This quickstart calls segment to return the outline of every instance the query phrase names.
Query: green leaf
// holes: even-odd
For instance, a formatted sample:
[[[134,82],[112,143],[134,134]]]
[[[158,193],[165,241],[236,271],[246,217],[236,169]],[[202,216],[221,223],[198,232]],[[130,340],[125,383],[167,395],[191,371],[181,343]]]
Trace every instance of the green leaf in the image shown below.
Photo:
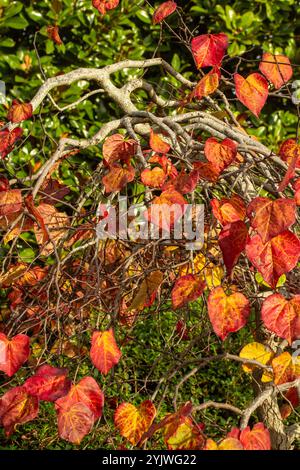
[[[20,261],[27,263],[30,263],[34,261],[36,257],[36,255],[33,249],[31,248],[26,248],[22,250],[18,253],[18,254]]]
[[[7,20],[5,20],[5,22],[2,26],[19,30],[25,29],[28,25],[28,21],[21,15],[20,16],[14,17]]]

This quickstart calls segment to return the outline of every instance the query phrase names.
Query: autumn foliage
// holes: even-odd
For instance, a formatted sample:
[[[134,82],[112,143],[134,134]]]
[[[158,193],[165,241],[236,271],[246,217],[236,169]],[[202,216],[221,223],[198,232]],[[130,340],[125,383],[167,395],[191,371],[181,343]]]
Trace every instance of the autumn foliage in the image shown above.
[[[189,80],[166,66],[164,71],[179,81],[173,104],[161,103],[152,86],[139,82],[137,88],[148,92],[147,111],[135,108],[128,93],[124,104],[120,95],[128,92],[115,86],[108,75],[104,75],[104,92],[122,108],[127,118],[116,118],[116,123],[97,140],[97,135],[74,143],[66,134],[44,162],[30,169],[28,180],[8,172],[17,145],[26,145],[22,127],[29,120],[37,119],[39,107],[34,100],[27,103],[9,98],[10,105],[0,133],[0,152],[3,163],[3,174],[0,179],[0,226],[3,244],[8,247],[0,278],[1,287],[7,303],[0,325],[0,372],[9,385],[0,398],[0,423],[9,437],[21,426],[39,417],[40,402],[47,402],[56,412],[58,438],[78,446],[93,431],[110,408],[113,415],[113,433],[117,434],[119,446],[176,450],[268,450],[277,448],[276,432],[284,433],[284,421],[299,405],[300,358],[293,354],[293,343],[300,338],[299,258],[300,148],[297,132],[275,149],[266,147],[253,132],[267,103],[279,92],[290,92],[293,65],[285,55],[261,51],[260,61],[251,63],[247,74],[230,65],[227,54],[230,41],[224,32],[190,36],[189,47],[191,71]],[[148,316],[159,316],[164,305],[177,316],[172,336],[186,348],[167,379],[177,378],[172,411],[156,398],[164,379],[151,391],[146,386],[128,402],[118,396],[107,396],[105,391],[128,359],[125,352],[128,343],[137,341],[134,328]],[[189,378],[190,367],[209,368],[211,362],[236,361],[241,372],[256,381],[256,395],[242,411],[233,403],[216,403],[208,393],[207,402],[181,401],[180,388]],[[140,238],[98,240],[97,226],[117,204],[120,195],[145,204],[143,223],[171,233],[170,238],[144,241]],[[172,236],[175,225],[185,212],[188,203],[204,204],[203,244],[187,251],[185,235],[178,241]],[[78,172],[77,201],[71,197],[73,187],[57,176],[66,161],[91,157],[85,150],[90,147],[98,148],[90,180]],[[220,408],[234,414],[238,424],[222,436],[209,436],[203,412],[206,407]],[[152,23],[163,30],[180,8],[175,1],[165,1],[151,9]],[[204,320],[203,334],[208,345],[190,356],[189,342],[198,345],[193,326],[187,326],[191,305]],[[258,397],[271,389],[278,429],[268,415],[255,414],[263,402]],[[95,14],[106,15],[122,5],[122,0],[92,0]],[[48,25],[48,38],[60,47],[63,43],[57,25]],[[17,255],[19,239],[34,247],[34,256]],[[231,353],[230,348],[239,331],[243,342],[238,354]],[[76,374],[64,365],[63,356],[79,365]],[[168,209],[175,206],[179,209],[168,218]],[[163,209],[158,215],[152,211],[154,205]],[[122,381],[132,381],[128,373]],[[286,439],[286,449],[293,443]],[[136,67],[144,73],[143,64]],[[181,379],[175,375],[182,369]]]

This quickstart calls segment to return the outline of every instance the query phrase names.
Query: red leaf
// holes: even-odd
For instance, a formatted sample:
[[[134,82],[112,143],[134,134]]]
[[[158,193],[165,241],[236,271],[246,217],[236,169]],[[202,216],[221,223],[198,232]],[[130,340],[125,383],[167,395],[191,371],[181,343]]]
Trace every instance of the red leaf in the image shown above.
[[[278,152],[283,161],[284,161],[289,165],[293,162],[296,157],[296,167],[300,169],[300,145],[298,144],[297,143],[295,139],[287,139],[282,143]]]
[[[239,435],[239,439],[243,446],[245,450],[251,450],[255,451],[260,450],[260,451],[265,450],[271,450],[271,445],[270,434],[268,430],[263,423],[256,423],[253,427],[251,431],[249,426],[245,428],[241,431]]]
[[[263,242],[265,242],[278,235],[289,227],[295,223],[295,202],[290,199],[281,198],[276,200],[272,200],[264,197],[257,197],[251,201],[247,209],[247,213],[251,221],[251,226],[260,236]]]
[[[137,142],[132,139],[125,139],[123,135],[119,134],[113,134],[106,139],[103,145],[103,157],[106,165],[110,166],[117,161],[121,161],[129,165],[131,157],[135,155],[137,148]]]
[[[224,341],[230,332],[235,332],[245,326],[250,312],[250,306],[249,301],[242,293],[236,292],[228,296],[224,291],[222,287],[217,287],[211,291],[208,300],[208,314],[214,330],[217,335]]]
[[[176,280],[176,282],[171,294],[172,298],[172,304],[174,309],[181,307],[187,303],[195,300],[202,295],[203,291],[205,287],[205,282],[198,276],[192,274],[188,274],[183,276]]]
[[[179,416],[178,419],[175,419],[165,426],[164,431],[164,440],[169,450],[199,450],[203,448],[205,443],[205,440],[202,429],[202,425],[195,424],[191,418],[183,416]]]
[[[48,365],[44,365],[39,367],[34,376],[28,378],[24,384],[24,387],[29,394],[35,396],[41,400],[48,401],[52,402],[66,395],[69,390],[71,385],[71,381],[67,377],[68,373],[68,369],[56,368]]]
[[[154,133],[152,129],[150,131],[150,145],[151,149],[155,152],[164,154],[169,152],[171,146],[161,138],[159,134]]]
[[[0,192],[7,191],[9,190],[10,184],[9,186],[9,181],[6,177],[2,176],[0,176]]]
[[[38,398],[29,395],[23,386],[19,386],[11,389],[2,396],[0,400],[0,420],[1,424],[5,429],[6,435],[11,435],[14,431],[16,425],[23,424],[36,418],[39,410],[39,403]]]
[[[126,168],[127,167],[122,167],[118,164],[114,164],[111,168],[109,172],[102,179],[105,189],[107,193],[112,192],[117,192],[119,191],[130,182],[134,180],[135,174],[135,169],[130,165]]]
[[[248,229],[246,225],[243,221],[237,221],[225,226],[220,233],[219,238],[219,245],[221,249],[223,255],[224,263],[226,267],[227,271],[227,275],[230,275],[232,270],[234,266],[237,262],[240,255],[244,250],[245,248],[248,236]]]
[[[287,340],[291,345],[294,339],[300,338],[300,295],[296,295],[289,300],[285,299],[281,294],[277,293],[266,298],[263,303],[261,313],[263,322],[264,322],[267,328],[278,336]]]
[[[186,194],[192,192],[196,187],[199,179],[199,175],[198,170],[193,170],[189,173],[186,173],[183,169],[178,176],[164,184],[163,189],[164,191],[170,189],[176,190],[177,191],[182,194]]]
[[[195,61],[198,68],[210,66],[219,66],[221,63],[228,46],[228,39],[227,35],[223,33],[217,34],[207,34],[198,36],[193,39],[191,44],[193,56]]]
[[[234,73],[234,78],[236,90],[236,94],[238,99],[242,103],[257,117],[259,116],[260,112],[264,105],[267,99],[268,95],[268,84],[265,78],[261,74],[257,73],[253,73],[249,75],[245,80],[240,74]]]
[[[28,119],[32,117],[33,110],[32,105],[31,103],[21,103],[17,100],[13,100],[12,105],[9,111],[7,116],[8,120],[14,123],[18,123]]]
[[[110,10],[116,8],[119,4],[119,0],[93,0],[92,3],[92,4],[99,12],[99,13],[103,15],[106,14],[107,10]]]
[[[233,162],[237,154],[237,144],[233,141],[231,139],[227,138],[220,142],[216,138],[212,137],[206,140],[204,150],[205,155],[208,161],[212,163],[217,173],[220,173]]]
[[[94,378],[90,377],[85,377],[76,384],[73,384],[67,395],[57,400],[55,404],[57,410],[67,410],[72,405],[79,402],[82,403],[86,406],[92,411],[95,421],[101,417],[104,404],[104,395],[99,386]]]
[[[237,195],[233,195],[230,199],[224,198],[220,200],[216,199],[211,200],[211,203],[213,214],[222,225],[226,225],[240,220],[244,220],[246,216],[246,209],[245,204],[242,198]]]
[[[293,185],[294,191],[295,189],[294,199],[297,206],[300,206],[300,179],[299,179],[295,181]]]
[[[289,81],[293,74],[293,70],[290,64],[289,58],[281,54],[275,55],[267,52],[263,54],[262,60],[259,65],[259,69],[265,76],[274,86],[277,89],[281,88],[283,85]]]
[[[63,439],[75,444],[79,445],[82,440],[91,430],[93,426],[94,422],[94,416],[92,410],[82,402],[72,403],[67,409],[60,409],[58,412],[58,424],[59,436]]]
[[[157,24],[162,22],[165,18],[172,14],[176,9],[177,8],[177,4],[173,1],[164,1],[155,11],[152,20],[153,24]]]
[[[7,129],[0,131],[0,156],[2,159],[6,157],[13,149],[14,145],[21,137],[24,131],[20,128],[16,128],[11,131],[11,132]]]
[[[0,333],[0,370],[6,373],[10,377],[14,375],[19,369],[27,360],[30,354],[30,347],[29,345],[30,341],[28,336],[23,334],[19,334],[15,336],[10,341],[4,333]]]
[[[18,189],[14,189],[3,192],[5,191],[0,192],[0,216],[7,216],[12,214],[19,213],[22,209],[23,204],[22,195],[21,191]]]
[[[199,178],[212,182],[216,182],[220,176],[220,172],[218,170],[212,163],[208,162],[195,162],[193,166],[197,170],[199,177]]]
[[[90,356],[93,364],[102,374],[106,375],[110,370],[114,366],[118,363],[122,355],[121,351],[119,349],[115,340],[114,333],[112,329],[103,332],[97,331],[94,332],[92,338],[92,344],[90,352]]]
[[[136,446],[141,439],[144,433],[148,430],[152,423],[154,419],[156,414],[156,410],[154,404],[149,400],[145,400],[147,401],[142,402],[139,407],[135,407],[135,406],[129,403],[122,403],[117,409],[115,413],[114,419],[115,425],[119,430],[122,436],[126,438],[133,446]]]
[[[57,25],[51,26],[50,24],[47,28],[47,33],[49,38],[53,40],[57,45],[62,45],[63,43],[63,42],[60,37],[59,32],[59,28]]]
[[[288,230],[286,230],[270,240],[266,243],[264,243],[259,235],[253,236],[247,244],[246,247],[246,255],[251,262],[258,270],[262,275],[264,279],[271,287],[275,288],[281,275],[291,271],[297,264],[300,254],[300,242],[296,235]]]
[[[141,174],[141,180],[144,185],[150,187],[152,187],[161,188],[165,181],[167,176],[162,168],[156,167],[151,170],[152,169],[145,169]]]

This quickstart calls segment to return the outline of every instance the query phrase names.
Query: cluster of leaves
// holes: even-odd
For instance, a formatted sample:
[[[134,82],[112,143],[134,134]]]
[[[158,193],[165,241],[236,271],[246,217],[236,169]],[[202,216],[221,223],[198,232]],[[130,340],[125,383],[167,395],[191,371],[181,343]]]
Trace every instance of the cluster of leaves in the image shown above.
[[[229,137],[223,139],[204,133],[196,136],[203,150],[203,158],[194,158],[191,165],[185,165],[184,155],[180,159],[171,138],[153,126],[142,147],[137,139],[119,132],[108,136],[102,146],[99,172],[99,160],[90,164],[91,178],[98,172],[96,182],[103,190],[94,201],[90,200],[96,185],[87,188],[85,203],[74,211],[75,202],[80,202],[80,186],[75,193],[73,177],[63,176],[80,160],[77,150],[70,152],[48,170],[36,199],[32,194],[31,177],[38,178],[42,161],[34,161],[30,175],[15,171],[14,151],[33,118],[33,105],[28,101],[12,100],[0,132],[0,150],[5,172],[0,181],[0,226],[4,233],[3,270],[0,281],[8,307],[2,317],[0,339],[0,369],[10,378],[23,366],[30,356],[30,338],[42,355],[55,351],[61,354],[74,347],[79,356],[87,355],[87,350],[79,346],[78,337],[87,331],[91,363],[104,377],[120,362],[122,355],[115,338],[117,327],[131,328],[146,309],[157,308],[171,297],[171,309],[185,311],[193,301],[206,303],[208,316],[214,333],[223,341],[247,325],[252,306],[256,309],[258,326],[286,341],[290,347],[300,336],[300,295],[293,291],[293,282],[297,288],[300,247],[296,210],[300,203],[300,146],[297,137],[284,140],[277,152],[284,171],[271,189],[251,196],[230,192],[222,186],[223,178],[232,171],[243,173],[248,153],[255,152],[255,148],[240,150],[240,143]],[[16,426],[37,418],[40,401],[54,402],[60,438],[78,445],[102,415],[104,394],[94,378],[89,375],[72,384],[66,368],[58,368],[45,363],[20,385],[9,389],[0,399],[0,421],[8,436],[14,432]],[[155,252],[143,245],[136,251],[133,244],[116,241],[100,242],[95,253],[87,251],[85,259],[79,254],[85,241],[93,241],[97,219],[95,208],[121,192],[134,200],[142,200],[149,205],[143,216],[147,224],[171,230],[183,214],[187,203],[196,195],[206,202],[209,222],[205,228],[204,249],[188,258],[184,248],[173,243],[159,246]],[[168,449],[244,450],[271,449],[270,433],[261,422],[241,430],[234,428],[218,443],[206,436],[204,424],[195,421],[193,404],[189,402],[158,420],[154,400],[147,399],[138,406],[126,401],[117,406],[114,417],[115,427],[130,445],[141,446],[157,432],[162,432],[164,444]],[[264,52],[255,72],[243,76],[235,70],[229,92],[243,109],[243,115],[225,108],[234,128],[248,132],[240,125],[246,120],[258,119],[270,94],[288,89],[293,70],[287,55]],[[179,90],[179,109],[186,109],[216,95],[222,84],[228,85],[229,79],[224,77],[224,61],[229,45],[229,38],[224,32],[201,34],[191,39],[190,48],[201,78],[192,90]],[[255,341],[244,346],[240,353],[245,372],[254,374],[253,360],[263,367],[261,382],[280,385],[296,381],[300,376],[300,362],[287,351],[280,354],[267,344]],[[160,4],[153,14],[153,25],[163,24],[178,8],[176,2],[168,1]],[[298,390],[292,386],[284,395],[289,406],[282,408],[282,417],[286,419],[299,404]],[[119,0],[93,0],[92,7],[104,16],[121,6]],[[47,41],[64,48],[64,39],[56,25],[47,25]],[[169,218],[163,212],[153,216],[152,205],[168,208],[174,205],[182,209]],[[180,339],[187,339],[189,333],[184,320],[179,320],[176,327]],[[81,175],[82,186],[90,181],[85,172],[78,172],[77,181]],[[271,152],[265,159],[254,156],[260,164],[276,155]],[[137,162],[139,152],[146,164],[142,170]],[[19,240],[26,246],[19,252]],[[65,339],[73,335],[75,343]],[[17,259],[11,258],[10,253],[17,253]],[[53,330],[58,339],[53,341]],[[59,1],[55,8],[61,10]]]

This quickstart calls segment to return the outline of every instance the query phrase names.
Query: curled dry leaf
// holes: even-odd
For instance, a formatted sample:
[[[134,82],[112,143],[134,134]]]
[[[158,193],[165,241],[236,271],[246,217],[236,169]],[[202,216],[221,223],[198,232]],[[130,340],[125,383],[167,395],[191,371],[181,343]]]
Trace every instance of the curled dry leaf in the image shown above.
[[[53,40],[57,45],[62,45],[63,43],[59,34],[59,28],[57,25],[51,26],[53,25],[49,25],[47,28],[47,33],[49,38]]]
[[[98,10],[100,14],[105,15],[109,9],[110,10],[114,9],[119,5],[119,1],[121,0],[92,0],[92,5]]]
[[[155,11],[152,20],[153,24],[157,24],[162,22],[165,18],[169,16],[177,9],[177,5],[175,1],[164,1]]]

